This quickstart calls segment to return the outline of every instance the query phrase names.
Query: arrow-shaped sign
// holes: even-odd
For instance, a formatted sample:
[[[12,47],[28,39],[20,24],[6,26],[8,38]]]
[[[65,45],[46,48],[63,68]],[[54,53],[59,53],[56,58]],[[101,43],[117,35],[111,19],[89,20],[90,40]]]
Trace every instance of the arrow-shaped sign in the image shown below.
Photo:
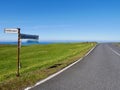
[[[34,39],[38,40],[39,38],[39,36],[37,35],[32,35],[24,34],[20,34],[20,38],[23,39]]]

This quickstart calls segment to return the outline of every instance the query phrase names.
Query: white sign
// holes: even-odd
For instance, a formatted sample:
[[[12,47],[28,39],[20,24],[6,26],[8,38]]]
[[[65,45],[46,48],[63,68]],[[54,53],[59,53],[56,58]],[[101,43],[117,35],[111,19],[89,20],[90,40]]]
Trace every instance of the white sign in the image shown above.
[[[5,31],[3,32],[8,33],[18,33],[18,29],[16,28],[7,28],[3,30]]]

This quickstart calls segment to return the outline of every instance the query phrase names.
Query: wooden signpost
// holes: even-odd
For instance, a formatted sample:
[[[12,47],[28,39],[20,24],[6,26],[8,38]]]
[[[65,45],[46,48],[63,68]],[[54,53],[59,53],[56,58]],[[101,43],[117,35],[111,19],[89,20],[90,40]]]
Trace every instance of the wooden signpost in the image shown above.
[[[17,57],[17,75],[15,76],[19,77],[20,75],[19,71],[20,67],[20,48],[21,44],[20,46],[21,42],[20,39],[34,39],[38,40],[39,38],[39,36],[38,35],[34,35],[22,34],[20,32],[20,28],[5,28],[4,31],[6,33],[14,34],[18,34],[18,44]]]

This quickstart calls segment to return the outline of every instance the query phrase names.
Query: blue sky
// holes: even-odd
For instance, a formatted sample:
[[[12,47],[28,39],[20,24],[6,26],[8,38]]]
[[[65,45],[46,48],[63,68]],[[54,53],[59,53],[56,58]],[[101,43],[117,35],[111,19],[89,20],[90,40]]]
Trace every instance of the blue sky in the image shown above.
[[[9,40],[13,41],[18,39],[16,34],[5,34],[3,29],[6,28],[13,28],[20,27],[21,29],[21,33],[30,34],[36,34],[40,36],[40,41],[47,40],[81,40],[90,41],[88,40],[97,41],[120,41],[120,0],[0,0],[0,41],[5,41]]]

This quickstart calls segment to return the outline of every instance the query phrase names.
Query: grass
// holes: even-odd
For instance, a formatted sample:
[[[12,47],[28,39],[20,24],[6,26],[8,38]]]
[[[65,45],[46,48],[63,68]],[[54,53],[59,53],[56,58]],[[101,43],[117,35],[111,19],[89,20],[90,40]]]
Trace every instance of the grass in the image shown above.
[[[20,77],[16,77],[17,57],[16,58],[17,52],[17,47],[14,45],[0,45],[0,90],[21,90],[28,86],[35,84],[37,81],[41,80],[58,71],[82,57],[93,47],[97,44],[95,43],[63,43],[59,44],[54,44],[42,45],[38,45],[22,46],[21,49],[21,58],[20,60],[21,62]]]
[[[118,46],[120,46],[120,43],[117,43]]]

